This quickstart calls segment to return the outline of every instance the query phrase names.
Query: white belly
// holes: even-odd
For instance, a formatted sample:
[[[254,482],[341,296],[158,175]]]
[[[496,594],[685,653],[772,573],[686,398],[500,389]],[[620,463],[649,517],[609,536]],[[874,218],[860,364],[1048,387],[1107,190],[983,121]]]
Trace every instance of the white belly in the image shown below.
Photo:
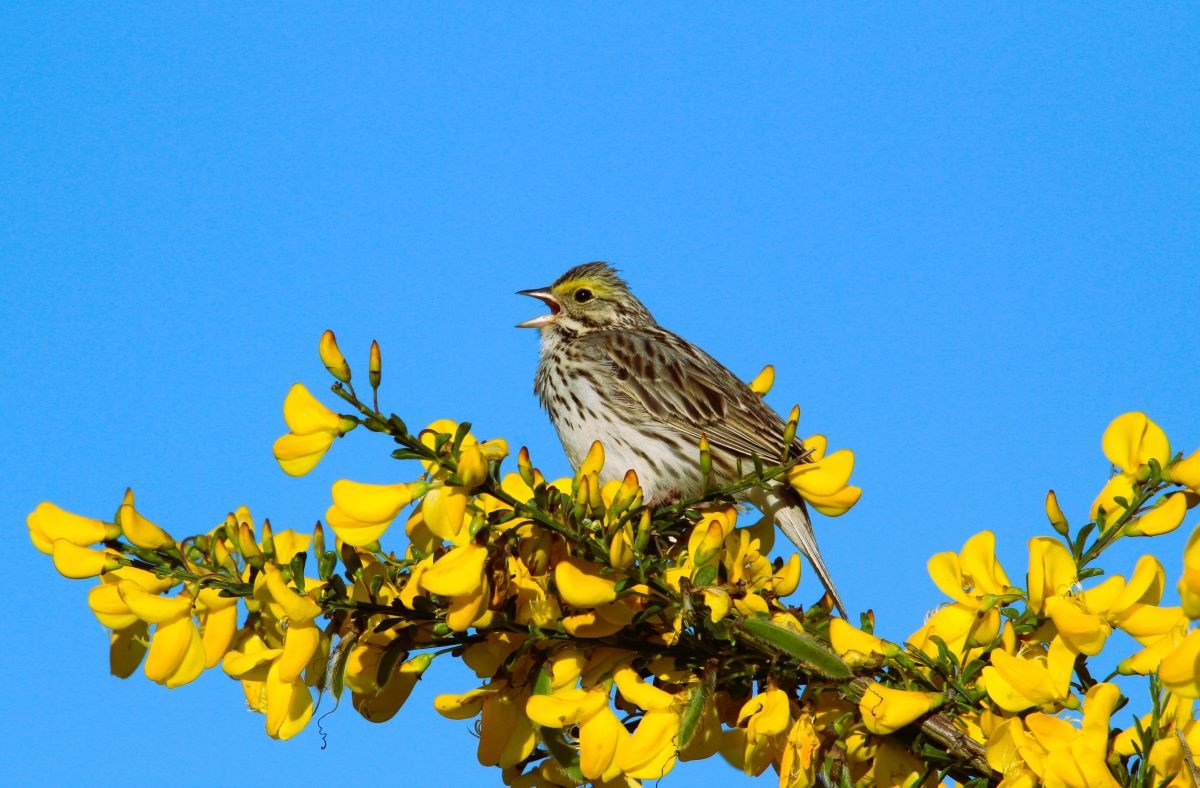
[[[579,468],[595,440],[601,441],[605,451],[605,462],[600,474],[601,481],[620,480],[630,468],[637,474],[645,499],[649,500],[662,493],[676,491],[686,495],[698,492],[702,485],[698,462],[698,446],[692,446],[689,440],[661,426],[650,424],[631,424],[620,419],[602,400],[599,394],[588,381],[576,378],[568,381],[569,390],[582,403],[584,411],[590,414],[586,419],[564,408],[552,408],[551,417],[572,467]]]

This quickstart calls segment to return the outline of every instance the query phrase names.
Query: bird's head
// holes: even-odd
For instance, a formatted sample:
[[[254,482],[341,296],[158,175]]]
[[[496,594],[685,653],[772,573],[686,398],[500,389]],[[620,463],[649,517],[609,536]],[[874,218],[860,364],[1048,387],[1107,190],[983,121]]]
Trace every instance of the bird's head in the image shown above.
[[[540,299],[550,307],[550,313],[519,323],[518,327],[564,330],[575,334],[606,328],[654,325],[654,320],[647,309],[632,293],[614,268],[603,262],[590,262],[570,269],[548,287],[519,291],[519,294]]]

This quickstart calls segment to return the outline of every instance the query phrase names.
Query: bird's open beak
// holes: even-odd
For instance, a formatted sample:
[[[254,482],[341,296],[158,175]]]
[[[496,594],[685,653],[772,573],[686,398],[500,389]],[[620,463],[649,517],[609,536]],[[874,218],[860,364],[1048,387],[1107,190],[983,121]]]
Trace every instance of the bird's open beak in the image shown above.
[[[549,288],[541,288],[520,291],[516,294],[533,297],[541,300],[547,304],[551,310],[550,314],[539,316],[517,324],[516,327],[529,328],[539,328],[547,326],[553,322],[562,309],[558,300],[551,292]]]

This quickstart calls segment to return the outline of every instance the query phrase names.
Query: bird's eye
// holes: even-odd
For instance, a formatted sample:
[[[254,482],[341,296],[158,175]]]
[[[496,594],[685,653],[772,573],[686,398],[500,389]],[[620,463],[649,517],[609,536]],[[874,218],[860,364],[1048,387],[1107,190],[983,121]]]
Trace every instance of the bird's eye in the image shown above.
[[[583,304],[593,299],[593,293],[587,289],[579,289],[574,294],[574,299],[576,303]]]

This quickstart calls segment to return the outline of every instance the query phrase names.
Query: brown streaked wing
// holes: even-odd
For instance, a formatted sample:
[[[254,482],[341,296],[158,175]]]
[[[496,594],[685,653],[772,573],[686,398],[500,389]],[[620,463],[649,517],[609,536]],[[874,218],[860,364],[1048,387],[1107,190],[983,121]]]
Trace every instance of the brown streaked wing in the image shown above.
[[[631,410],[631,420],[647,419],[662,423],[698,441],[705,434],[714,448],[746,458],[755,453],[769,463],[781,454],[784,423],[781,418],[743,383],[717,361],[671,332],[656,326],[644,329],[597,331],[578,338],[574,343],[586,360],[608,369],[602,377],[616,401]]]

